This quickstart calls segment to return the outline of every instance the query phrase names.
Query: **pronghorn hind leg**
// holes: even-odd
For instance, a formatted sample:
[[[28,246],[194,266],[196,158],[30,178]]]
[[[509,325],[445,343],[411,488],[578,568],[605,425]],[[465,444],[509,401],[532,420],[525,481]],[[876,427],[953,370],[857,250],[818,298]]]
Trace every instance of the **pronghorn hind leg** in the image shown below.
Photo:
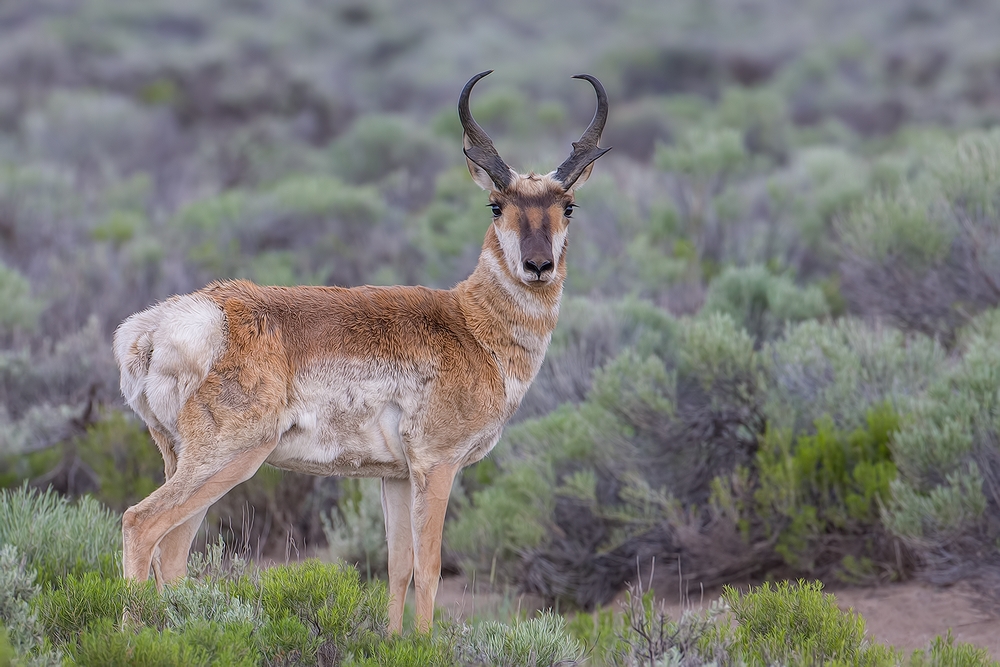
[[[171,531],[163,538],[153,554],[152,567],[157,586],[162,588],[163,584],[183,577],[186,573],[187,552],[200,524],[204,517],[204,511]],[[169,481],[177,470],[177,458],[173,440],[170,435],[153,427],[149,427],[150,434],[161,453],[164,464],[165,481]],[[184,550],[182,564],[178,566],[179,550]],[[190,534],[185,545],[185,537]]]
[[[203,513],[229,490],[252,476],[275,447],[276,439],[249,449],[245,449],[224,459],[194,462],[191,458],[181,458],[175,473],[166,483],[141,502],[125,511],[122,522],[124,555],[123,559],[124,577],[145,581],[148,577],[155,550],[168,533],[186,524]],[[182,542],[187,531],[183,530],[175,540],[168,542],[172,566],[176,563],[175,541]],[[158,586],[162,587],[163,581],[157,581]],[[166,576],[162,569],[161,561],[161,576]]]
[[[445,463],[429,471],[421,485],[412,479],[411,521],[414,556],[414,581],[416,600],[416,623],[419,631],[429,631],[433,624],[434,603],[440,578],[442,533],[448,501],[457,467]]]
[[[161,453],[164,463],[164,468],[165,480],[169,480],[173,475],[177,468],[177,458],[173,440],[169,435],[153,427],[149,427],[149,431],[151,436]]]
[[[389,605],[389,628],[391,632],[398,633],[402,632],[402,618],[406,595],[413,573],[413,541],[410,520],[411,486],[409,479],[395,479],[383,478],[381,495],[388,549],[388,567],[390,600]]]

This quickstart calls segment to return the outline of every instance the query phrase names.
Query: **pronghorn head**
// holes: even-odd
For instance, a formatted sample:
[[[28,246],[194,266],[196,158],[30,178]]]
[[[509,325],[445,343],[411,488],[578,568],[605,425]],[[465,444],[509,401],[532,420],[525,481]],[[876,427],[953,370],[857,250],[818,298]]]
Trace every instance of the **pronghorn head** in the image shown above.
[[[597,146],[607,118],[608,102],[604,87],[594,76],[583,74],[573,77],[589,81],[596,90],[598,102],[596,115],[578,142],[573,143],[573,152],[557,169],[547,174],[519,174],[507,165],[496,151],[490,138],[472,117],[469,104],[470,91],[479,80],[493,71],[489,70],[476,75],[464,87],[459,100],[459,114],[463,129],[464,150],[473,180],[489,194],[489,205],[492,209],[494,229],[510,274],[529,286],[545,286],[556,277],[565,248],[567,229],[575,206],[574,191],[589,178],[594,161],[610,149]]]

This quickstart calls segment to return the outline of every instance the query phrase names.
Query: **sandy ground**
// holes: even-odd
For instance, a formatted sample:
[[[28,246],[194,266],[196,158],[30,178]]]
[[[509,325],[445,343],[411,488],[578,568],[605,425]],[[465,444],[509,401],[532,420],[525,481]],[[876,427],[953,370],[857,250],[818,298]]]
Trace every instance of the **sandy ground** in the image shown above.
[[[946,589],[916,582],[909,582],[873,588],[850,588],[832,591],[842,608],[852,608],[865,618],[869,633],[876,639],[904,649],[924,648],[932,637],[945,634],[950,628],[956,640],[987,648],[995,659],[1000,659],[1000,617],[989,611],[980,594],[967,584],[959,584]]]
[[[907,651],[926,647],[935,636],[946,634],[950,628],[957,641],[966,642],[988,649],[995,659],[1000,660],[1000,617],[986,605],[983,596],[968,583],[942,588],[919,582],[907,582],[870,588],[840,588],[829,590],[844,610],[852,608],[865,618],[869,634],[873,640],[890,644]],[[520,609],[531,611],[541,608],[541,600],[530,596],[509,596],[479,591],[473,595],[470,585],[462,578],[450,578],[442,581],[436,603],[457,618],[476,616],[491,618],[504,618]],[[669,614],[675,618],[686,608],[698,609],[718,598],[718,591],[690,592],[687,604],[680,604],[674,587],[673,595],[663,600]]]

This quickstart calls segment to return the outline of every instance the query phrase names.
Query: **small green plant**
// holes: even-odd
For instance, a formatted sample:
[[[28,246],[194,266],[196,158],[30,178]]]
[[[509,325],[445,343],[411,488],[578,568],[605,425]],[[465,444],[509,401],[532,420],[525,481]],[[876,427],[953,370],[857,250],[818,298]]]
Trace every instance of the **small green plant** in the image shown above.
[[[927,649],[914,651],[908,663],[913,667],[994,667],[999,663],[991,658],[988,650],[965,643],[956,644],[950,629],[945,637],[938,636],[933,639]]]
[[[465,663],[458,662],[455,649],[448,639],[425,634],[413,634],[405,636],[397,636],[386,638],[349,652],[342,664],[346,667],[422,667],[426,665],[445,667],[465,667]]]
[[[73,503],[51,490],[39,491],[25,487],[0,491],[0,544],[11,544],[17,547],[29,567],[37,571],[39,585],[57,585],[66,574],[80,574],[93,571],[108,577],[116,576],[119,571],[117,560],[121,551],[121,536],[120,519],[90,496]]]
[[[575,614],[567,622],[567,631],[583,646],[590,663],[598,665],[611,665],[628,651],[628,645],[624,637],[624,616],[609,606],[589,613],[581,612]]]
[[[544,613],[536,617],[525,620],[515,619],[511,622],[490,621],[456,627],[451,638],[460,664],[487,665],[499,667],[570,667],[581,663],[584,655],[583,647],[567,629],[566,621],[563,617],[550,613]]]

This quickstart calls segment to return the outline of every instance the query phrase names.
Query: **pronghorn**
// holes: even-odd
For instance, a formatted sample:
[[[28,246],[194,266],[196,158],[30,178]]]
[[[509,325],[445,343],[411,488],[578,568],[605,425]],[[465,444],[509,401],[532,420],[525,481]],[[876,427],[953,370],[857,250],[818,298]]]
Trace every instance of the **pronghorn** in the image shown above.
[[[550,174],[519,174],[506,165],[468,108],[471,89],[488,71],[476,75],[465,85],[458,102],[467,165],[474,181],[488,193],[492,217],[475,271],[449,291],[415,287],[263,287],[244,281],[215,282],[192,294],[175,296],[125,320],[116,331],[113,344],[125,400],[144,419],[164,459],[166,483],[123,514],[124,577],[146,580],[152,567],[157,586],[184,576],[191,543],[210,505],[266,463],[287,470],[327,476],[381,477],[389,559],[390,629],[399,633],[407,587],[414,580],[418,629],[430,629],[440,573],[443,522],[454,477],[461,468],[480,460],[493,448],[540,367],[556,323],[566,271],[567,230],[574,207],[574,192],[590,175],[594,161],[608,150],[597,146],[609,111],[605,89],[593,75],[577,75],[594,85],[598,101],[596,115],[566,161]]]

